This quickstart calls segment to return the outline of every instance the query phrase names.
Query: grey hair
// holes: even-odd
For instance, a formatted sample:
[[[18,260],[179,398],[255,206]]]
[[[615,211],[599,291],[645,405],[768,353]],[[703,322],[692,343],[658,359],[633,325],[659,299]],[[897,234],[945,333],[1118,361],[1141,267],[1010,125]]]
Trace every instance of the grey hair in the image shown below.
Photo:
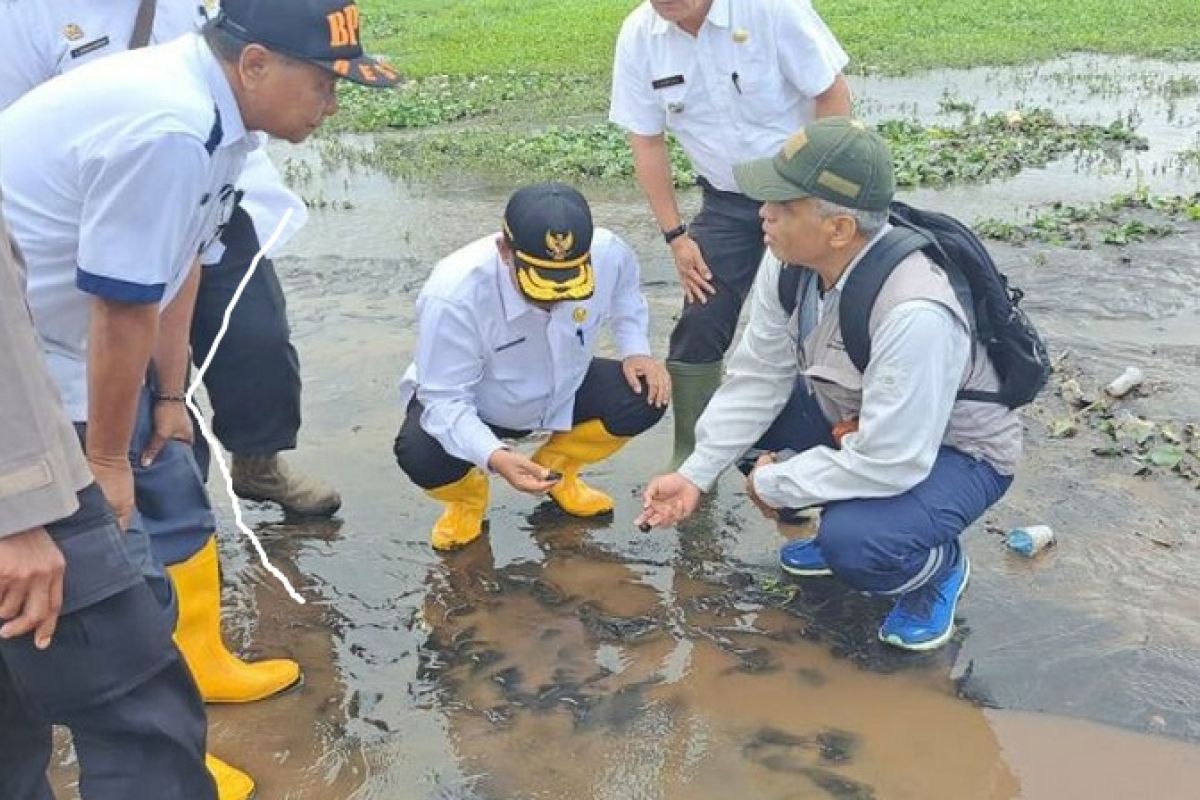
[[[821,198],[814,198],[818,215],[823,219],[841,215],[849,216],[855,220],[857,232],[865,238],[870,239],[884,226],[888,218],[888,211],[873,211],[849,208],[834,203]]]

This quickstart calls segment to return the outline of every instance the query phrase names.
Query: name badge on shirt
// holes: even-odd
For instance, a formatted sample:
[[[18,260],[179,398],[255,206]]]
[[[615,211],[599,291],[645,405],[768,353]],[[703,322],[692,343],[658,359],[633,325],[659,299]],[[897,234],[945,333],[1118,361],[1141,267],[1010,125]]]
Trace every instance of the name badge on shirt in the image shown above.
[[[71,58],[76,59],[82,57],[110,45],[110,40],[108,36],[105,36],[76,48],[70,51]]]
[[[686,80],[682,74],[679,74],[671,76],[657,79],[652,81],[652,89],[658,90],[684,84]]]

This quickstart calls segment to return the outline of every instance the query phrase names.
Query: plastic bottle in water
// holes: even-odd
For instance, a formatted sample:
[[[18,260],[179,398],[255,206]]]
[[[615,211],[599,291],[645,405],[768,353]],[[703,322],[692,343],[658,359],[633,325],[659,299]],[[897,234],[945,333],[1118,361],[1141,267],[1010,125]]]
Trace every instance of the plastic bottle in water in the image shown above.
[[[1005,541],[1009,549],[1026,557],[1033,557],[1055,542],[1055,536],[1053,531],[1049,526],[1041,525],[1014,528],[1007,535]]]

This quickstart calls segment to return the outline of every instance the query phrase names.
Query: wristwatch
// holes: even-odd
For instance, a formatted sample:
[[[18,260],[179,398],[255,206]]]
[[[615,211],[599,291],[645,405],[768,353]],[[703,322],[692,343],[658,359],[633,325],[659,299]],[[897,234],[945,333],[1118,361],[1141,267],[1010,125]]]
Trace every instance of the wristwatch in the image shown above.
[[[666,243],[671,244],[674,240],[687,233],[688,228],[686,223],[682,223],[676,227],[669,230],[663,231],[663,236]]]

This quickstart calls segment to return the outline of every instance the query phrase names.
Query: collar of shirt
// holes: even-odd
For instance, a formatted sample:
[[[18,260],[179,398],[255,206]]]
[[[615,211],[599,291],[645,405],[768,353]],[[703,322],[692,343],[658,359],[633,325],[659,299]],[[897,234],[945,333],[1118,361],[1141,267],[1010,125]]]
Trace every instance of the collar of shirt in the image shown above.
[[[542,313],[548,313],[529,302],[519,291],[514,282],[511,269],[503,260],[497,252],[494,259],[496,278],[498,282],[506,321],[511,322],[523,315],[530,312],[542,311]]]
[[[196,50],[196,55],[220,116],[221,138],[218,147],[227,147],[243,139],[249,139],[247,143],[252,149],[262,143],[259,137],[249,135],[241,115],[235,96],[223,69],[204,41],[199,35],[195,35],[193,44]]]
[[[714,0],[706,17],[706,22],[725,29],[731,25],[731,17],[730,0]],[[678,28],[678,26],[668,21],[655,12],[651,31],[652,35],[661,36],[673,28]]]

